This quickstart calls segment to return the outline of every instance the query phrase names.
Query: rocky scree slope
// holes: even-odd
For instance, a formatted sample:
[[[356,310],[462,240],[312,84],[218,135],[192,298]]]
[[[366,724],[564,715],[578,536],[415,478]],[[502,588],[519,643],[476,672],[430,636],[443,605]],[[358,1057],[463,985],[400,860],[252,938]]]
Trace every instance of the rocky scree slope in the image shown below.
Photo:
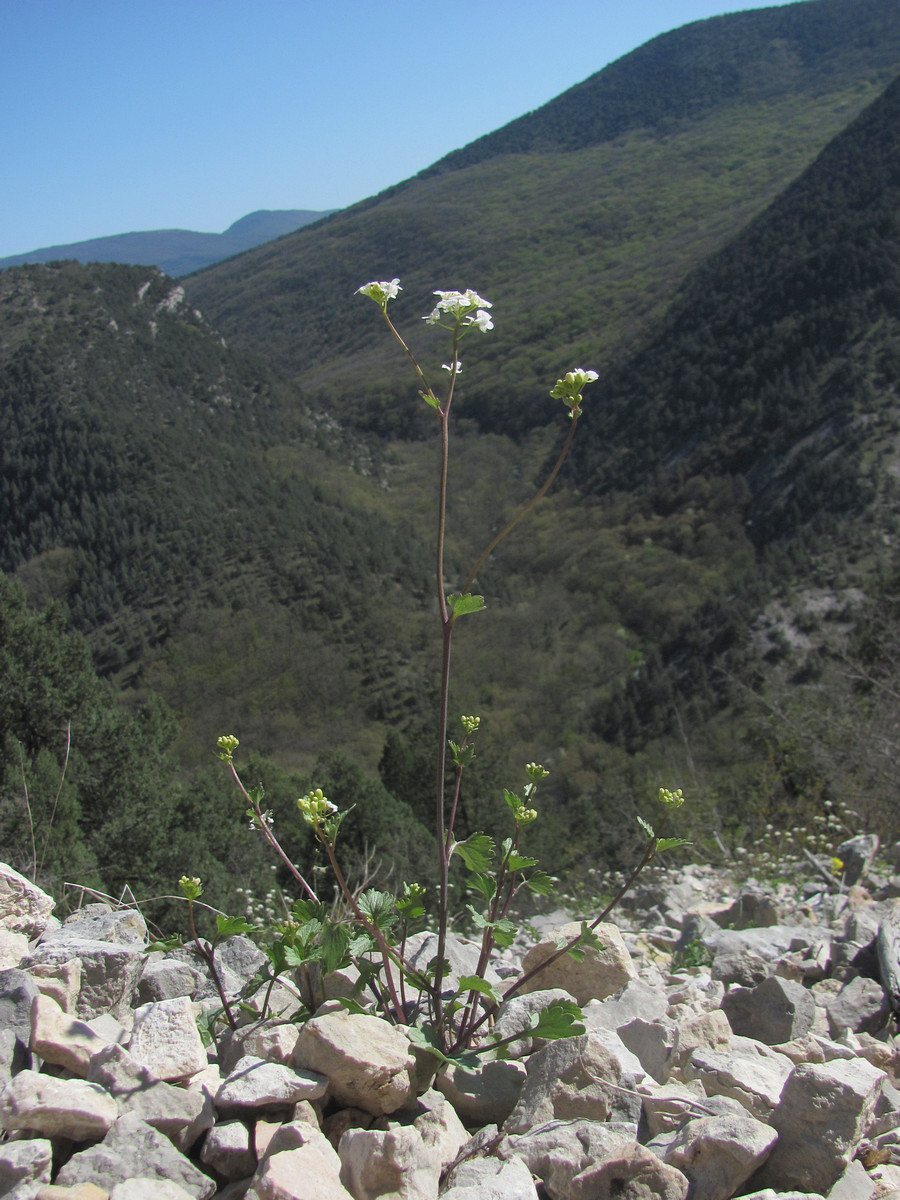
[[[900,847],[872,866],[878,839],[862,836],[843,844],[843,880],[835,880],[825,863],[811,860],[809,878],[774,887],[701,865],[660,873],[636,893],[618,923],[600,926],[602,950],[559,962],[503,1006],[494,1032],[511,1040],[506,1060],[489,1061],[476,1071],[426,1062],[399,1028],[328,999],[305,1023],[293,1020],[303,990],[296,978],[284,978],[272,992],[272,1015],[251,1017],[207,1049],[198,1029],[219,1003],[201,962],[191,949],[146,954],[147,929],[137,909],[90,903],[61,920],[52,915],[53,900],[8,867],[0,871],[0,1061],[4,1084],[0,1096],[0,1194],[22,1200],[181,1200],[185,1197],[278,1200],[402,1200],[580,1200],[619,1197],[865,1200],[900,1195],[900,1047],[890,1022],[899,1002]],[[540,1045],[529,1036],[528,1013],[561,996],[583,1005],[585,1033]],[[536,939],[504,951],[495,965],[498,984],[550,953],[562,912],[539,918]],[[263,956],[248,939],[236,936],[221,946],[222,981],[232,999],[246,992]],[[458,937],[451,950],[454,973],[467,973],[471,944]],[[330,996],[344,994],[352,980],[340,973],[325,979]]]

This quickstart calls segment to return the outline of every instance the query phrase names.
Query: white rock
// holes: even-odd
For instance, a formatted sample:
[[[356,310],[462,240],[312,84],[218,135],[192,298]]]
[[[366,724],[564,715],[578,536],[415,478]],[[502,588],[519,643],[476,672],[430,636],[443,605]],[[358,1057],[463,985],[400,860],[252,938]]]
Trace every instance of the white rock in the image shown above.
[[[526,1077],[526,1068],[523,1062],[498,1060],[484,1063],[476,1070],[470,1070],[455,1064],[444,1067],[435,1078],[434,1087],[446,1097],[462,1120],[471,1125],[502,1124],[514,1109],[519,1099]]]
[[[204,1069],[209,1061],[198,1029],[193,1002],[187,997],[176,997],[171,999],[139,1006],[134,1012],[134,1026],[128,1048],[131,1056],[159,1079],[170,1081],[189,1077]]]
[[[681,1072],[684,1081],[699,1080],[708,1095],[725,1095],[739,1101],[751,1115],[764,1122],[768,1121],[780,1100],[785,1083],[793,1067],[791,1060],[759,1044],[751,1043],[742,1053],[737,1051],[721,1052],[702,1049],[696,1050]]]
[[[257,1169],[244,1200],[354,1200],[340,1181],[340,1160],[335,1150],[319,1130],[301,1122],[294,1122],[280,1127],[269,1143],[268,1153]]]
[[[54,899],[7,864],[0,862],[0,927],[31,939],[39,937],[47,927],[55,904]]]
[[[28,938],[22,933],[0,927],[0,970],[17,968],[28,953],[29,947]]]
[[[760,1186],[825,1192],[834,1185],[848,1164],[872,1117],[886,1075],[862,1059],[821,1064],[802,1064],[795,1067],[785,1085],[781,1101],[770,1121],[778,1133],[778,1141],[768,1161],[759,1174]]]
[[[778,1137],[776,1130],[745,1113],[740,1115],[704,1117],[689,1121],[680,1128],[664,1155],[664,1161],[676,1167],[687,1177],[694,1195],[707,1200],[728,1200],[752,1175],[768,1157]]]
[[[30,1130],[47,1137],[65,1137],[73,1141],[102,1138],[118,1117],[116,1102],[103,1088],[80,1079],[64,1079],[26,1070],[16,1075],[0,1093],[0,1127],[6,1130]]]
[[[598,1033],[590,1033],[552,1042],[531,1057],[528,1064],[528,1074],[518,1103],[503,1125],[506,1133],[521,1133],[550,1121],[577,1120],[604,1122],[628,1100],[621,1090],[622,1070],[619,1060],[607,1047]],[[640,1111],[640,1101],[636,1096],[631,1106],[635,1132]]]
[[[52,1162],[52,1145],[49,1139],[35,1138],[26,1140],[12,1141],[0,1145],[0,1195],[5,1196],[17,1190],[33,1184],[50,1183]]]
[[[304,1100],[317,1100],[325,1095],[328,1079],[323,1075],[292,1068],[280,1063],[270,1062],[248,1055],[238,1061],[234,1069],[222,1082],[215,1095],[215,1103],[218,1109],[251,1108],[294,1104]]]
[[[86,1077],[92,1055],[105,1047],[106,1043],[85,1023],[63,1011],[57,1002],[48,995],[38,994],[32,1003],[32,1028],[30,1046],[33,1052],[46,1062],[65,1067],[77,1076]]]
[[[227,1179],[232,1180],[247,1178],[252,1175],[257,1165],[257,1160],[250,1132],[246,1124],[240,1121],[226,1121],[218,1124],[210,1130],[203,1144],[200,1156],[202,1162]]]
[[[292,1066],[327,1076],[330,1094],[342,1104],[363,1109],[374,1114],[389,1113],[404,1106],[414,1095],[415,1061],[406,1038],[398,1029],[373,1016],[342,1011],[313,1018],[303,1026],[291,1057]]]
[[[462,1163],[449,1177],[450,1186],[441,1194],[441,1200],[538,1200],[538,1194],[529,1169],[521,1158],[514,1157],[502,1162],[493,1158],[479,1158]]]
[[[592,1000],[602,1000],[617,993],[630,981],[637,978],[637,972],[619,929],[611,923],[602,923],[594,930],[602,948],[583,947],[584,958],[579,964],[569,954],[565,954],[541,971],[522,988],[523,992],[560,988],[568,992],[582,1005]],[[523,961],[523,971],[530,971],[552,957],[558,951],[557,940],[569,940],[581,931],[581,923],[573,922],[564,925],[529,950]]]
[[[436,1147],[427,1145],[417,1129],[407,1126],[395,1126],[385,1131],[378,1130],[350,1129],[342,1135],[338,1149],[341,1162],[340,1179],[346,1189],[358,1200],[377,1200],[378,1196],[396,1200],[437,1200],[441,1163]]]

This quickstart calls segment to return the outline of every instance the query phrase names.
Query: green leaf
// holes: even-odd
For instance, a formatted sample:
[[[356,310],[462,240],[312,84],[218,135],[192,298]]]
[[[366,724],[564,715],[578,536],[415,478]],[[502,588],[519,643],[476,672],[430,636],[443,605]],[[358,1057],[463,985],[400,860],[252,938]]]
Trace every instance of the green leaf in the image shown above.
[[[464,841],[455,844],[453,848],[460,856],[468,869],[474,872],[486,872],[490,867],[492,862],[494,850],[494,840],[489,836],[482,833],[476,833],[471,835]]]
[[[297,899],[292,906],[292,918],[301,923],[313,920],[324,922],[327,917],[327,907],[322,901],[307,899]]]
[[[436,397],[420,390],[419,395],[426,403],[436,410],[440,408],[440,402]]]
[[[473,975],[460,977],[457,995],[472,991],[485,995],[498,1005],[502,1002],[502,997],[495,987],[482,977]]]
[[[321,939],[321,949],[323,966],[326,973],[336,970],[348,962],[347,951],[350,939],[348,932],[343,925],[333,923],[326,926]]]
[[[414,1025],[408,1027],[405,1031],[410,1042],[418,1049],[429,1052],[442,1062],[453,1065],[458,1065],[468,1070],[477,1070],[480,1065],[477,1055],[471,1051],[465,1051],[449,1056],[438,1047],[432,1029]],[[489,1043],[484,1049],[491,1049]]]
[[[488,901],[492,900],[496,892],[496,882],[491,875],[484,873],[476,873],[469,876],[467,880],[468,885],[478,892]]]
[[[173,933],[164,938],[158,939],[148,945],[143,949],[143,953],[147,954],[155,952],[166,952],[183,947],[182,935],[179,933]]]
[[[225,938],[244,933],[255,931],[255,927],[248,923],[243,916],[227,916],[219,912],[216,916],[217,931],[220,938]]]
[[[581,1009],[574,1001],[557,1000],[552,1002],[530,1018],[532,1022],[530,1032],[534,1036],[552,1040],[584,1034],[586,1030]]]
[[[485,605],[483,596],[466,593],[452,594],[447,596],[447,602],[454,617],[483,610]]]
[[[361,912],[378,928],[389,928],[397,919],[394,896],[390,893],[378,891],[377,889],[369,889],[358,897],[357,902]]]
[[[260,809],[265,796],[265,790],[263,784],[259,783],[247,792],[251,804]]]
[[[530,890],[536,894],[543,895],[550,895],[554,892],[555,884],[553,878],[548,874],[541,870],[536,870],[525,882],[525,886]]]
[[[657,840],[656,851],[658,853],[679,847],[692,845],[692,842],[682,838],[672,837],[670,838],[661,838]]]
[[[523,856],[513,851],[507,860],[507,866],[510,871],[516,871],[532,867],[537,865],[538,860],[533,858]]]
[[[507,918],[501,918],[493,924],[493,934],[495,943],[501,947],[506,947],[511,945],[515,939],[517,931],[517,927],[512,921]]]
[[[647,838],[650,840],[654,839],[655,835],[652,827],[648,822],[638,815],[636,819],[641,829]]]
[[[298,967],[309,960],[311,956],[308,946],[302,945],[286,945],[284,948],[284,962],[286,967]]]
[[[508,789],[504,789],[504,797],[508,805],[514,812],[523,807],[523,801],[519,796]]]
[[[351,938],[347,948],[348,953],[351,957],[356,958],[369,953],[374,949],[375,945],[374,941],[368,933],[363,932],[358,935]]]
[[[475,910],[473,906],[467,904],[466,907],[472,917],[474,925],[481,929],[490,929],[496,944],[502,947],[511,945],[517,932],[517,926],[507,918],[501,918],[493,922]]]

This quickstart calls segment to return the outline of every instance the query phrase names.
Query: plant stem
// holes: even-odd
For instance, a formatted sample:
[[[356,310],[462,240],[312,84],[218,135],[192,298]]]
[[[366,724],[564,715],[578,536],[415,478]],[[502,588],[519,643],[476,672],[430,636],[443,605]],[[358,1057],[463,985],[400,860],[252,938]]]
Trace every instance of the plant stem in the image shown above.
[[[219,996],[227,1022],[233,1031],[236,1027],[236,1022],[227,999],[214,958],[214,952],[209,943],[204,943],[198,936],[193,915],[193,901],[188,898],[188,919],[192,937],[199,953],[208,967]]]
[[[241,780],[231,759],[228,759],[229,767],[238,786],[246,801],[252,809],[257,819],[257,823],[269,843],[285,864],[292,875],[312,900],[318,901],[317,895],[285,852],[269,828],[258,805],[253,801]]]
[[[480,554],[462,588],[463,594],[467,593],[484,563],[500,543],[532,510],[547,492],[558,474],[571,448],[578,419],[573,417],[569,431],[556,462],[546,480],[538,491],[500,531]]]

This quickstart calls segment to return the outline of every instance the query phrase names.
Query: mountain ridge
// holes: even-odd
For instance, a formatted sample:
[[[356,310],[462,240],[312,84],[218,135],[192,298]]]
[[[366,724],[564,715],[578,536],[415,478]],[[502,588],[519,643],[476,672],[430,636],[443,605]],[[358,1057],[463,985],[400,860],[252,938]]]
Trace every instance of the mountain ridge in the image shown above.
[[[27,263],[72,259],[82,262],[116,262],[127,264],[156,266],[173,277],[178,277],[292,232],[325,216],[332,210],[321,212],[310,210],[257,210],[235,221],[223,233],[207,233],[178,229],[163,229],[115,234],[73,243],[56,245],[0,259],[0,269]]]

